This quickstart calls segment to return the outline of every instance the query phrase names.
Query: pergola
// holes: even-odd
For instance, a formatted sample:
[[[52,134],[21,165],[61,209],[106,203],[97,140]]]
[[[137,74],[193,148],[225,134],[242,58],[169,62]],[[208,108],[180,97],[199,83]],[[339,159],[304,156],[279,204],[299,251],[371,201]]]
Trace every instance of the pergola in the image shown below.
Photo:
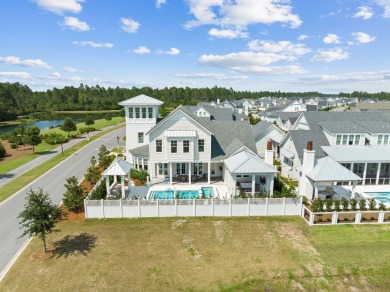
[[[130,189],[130,183],[131,185],[130,176],[130,171],[132,167],[132,165],[128,162],[122,159],[118,159],[113,162],[102,174],[106,179],[106,187],[107,195],[110,196],[111,194],[111,190],[113,186],[117,185],[117,176],[121,176],[121,190],[122,198],[125,198],[125,185],[124,180],[125,176],[127,176],[128,182],[128,189]],[[109,179],[110,176],[114,176],[114,182],[110,187]]]
[[[355,198],[355,189],[358,181],[363,179],[357,175],[343,166],[331,157],[328,156],[318,160],[318,161],[314,168],[306,174],[310,181],[314,186],[315,198],[318,198],[319,189],[319,182],[352,182],[352,189],[351,198]]]

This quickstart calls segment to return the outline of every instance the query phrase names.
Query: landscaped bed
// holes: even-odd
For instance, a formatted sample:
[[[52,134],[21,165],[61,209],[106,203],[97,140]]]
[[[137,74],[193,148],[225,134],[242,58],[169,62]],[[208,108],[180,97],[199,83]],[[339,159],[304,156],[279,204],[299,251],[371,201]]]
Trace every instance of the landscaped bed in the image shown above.
[[[30,291],[34,290],[51,291],[171,291],[175,290],[204,291],[284,291],[288,290],[375,291],[390,290],[390,248],[390,226],[384,225],[353,226],[353,225],[310,227],[299,217],[257,218],[190,218],[86,220],[61,222],[58,226],[62,231],[49,236],[49,253],[42,255],[42,242],[38,239],[33,240],[0,285],[0,291]]]

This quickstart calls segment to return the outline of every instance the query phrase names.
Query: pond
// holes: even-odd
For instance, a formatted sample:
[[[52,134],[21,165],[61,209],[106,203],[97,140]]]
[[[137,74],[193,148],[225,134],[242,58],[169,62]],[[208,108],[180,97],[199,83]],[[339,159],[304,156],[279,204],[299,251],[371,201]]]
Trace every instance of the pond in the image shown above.
[[[114,117],[118,116],[122,114],[119,110],[115,112],[88,112],[82,113],[84,112],[66,113],[60,112],[36,113],[28,115],[31,118],[38,119],[37,121],[25,124],[25,127],[32,126],[37,126],[40,130],[44,130],[61,125],[63,124],[63,120],[67,117],[69,117],[76,123],[83,121],[85,117],[91,115],[94,120],[103,118],[107,115]],[[0,126],[0,134],[4,134],[13,132],[19,125],[9,125],[5,126]]]

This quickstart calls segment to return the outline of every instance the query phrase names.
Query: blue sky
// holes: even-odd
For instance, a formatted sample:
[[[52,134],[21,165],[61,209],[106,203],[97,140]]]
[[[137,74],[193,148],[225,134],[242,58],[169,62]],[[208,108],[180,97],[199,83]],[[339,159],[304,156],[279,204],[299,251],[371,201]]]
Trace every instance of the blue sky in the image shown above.
[[[176,87],[231,87],[236,90],[261,91],[317,91],[325,93],[351,92],[355,90],[373,92],[390,90],[390,59],[388,55],[390,44],[390,0],[110,0],[2,0],[0,14],[1,43],[0,48],[0,82],[19,82],[39,91],[69,85],[77,86],[81,83],[109,87],[150,86],[154,88]]]

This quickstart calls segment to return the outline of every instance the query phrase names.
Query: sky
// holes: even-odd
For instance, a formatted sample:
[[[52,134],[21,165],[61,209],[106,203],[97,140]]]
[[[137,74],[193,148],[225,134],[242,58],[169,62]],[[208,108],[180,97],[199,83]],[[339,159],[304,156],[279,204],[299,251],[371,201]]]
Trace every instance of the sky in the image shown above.
[[[326,93],[361,91],[373,92],[390,91],[390,0],[109,0],[2,0],[0,6],[0,82],[20,82],[35,90],[44,90],[72,85],[78,87],[80,83],[105,87],[138,87],[149,86],[153,88],[175,87],[208,87],[219,86],[241,91],[275,91],[294,92],[315,91]]]

